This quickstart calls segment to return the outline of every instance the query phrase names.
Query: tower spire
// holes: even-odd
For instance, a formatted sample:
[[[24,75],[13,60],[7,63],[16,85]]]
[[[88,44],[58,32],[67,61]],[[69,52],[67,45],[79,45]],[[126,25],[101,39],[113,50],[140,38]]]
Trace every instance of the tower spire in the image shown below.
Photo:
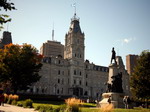
[[[72,7],[74,7],[74,15],[76,15],[76,3],[74,3],[73,2]]]
[[[72,7],[74,7],[74,15],[71,19],[72,21],[75,20],[79,21],[79,19],[76,14],[76,3],[74,3],[73,2]]]
[[[54,41],[54,23],[53,21],[53,25],[52,34],[52,41]]]

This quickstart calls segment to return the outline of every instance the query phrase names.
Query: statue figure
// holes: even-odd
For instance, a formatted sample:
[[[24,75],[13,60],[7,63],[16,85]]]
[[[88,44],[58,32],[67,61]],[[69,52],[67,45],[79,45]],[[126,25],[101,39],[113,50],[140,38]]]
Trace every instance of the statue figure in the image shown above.
[[[111,84],[107,82],[105,83],[106,87],[106,93],[111,92]]]
[[[122,82],[122,73],[118,73],[118,75],[110,77],[114,80],[112,80],[111,92],[123,93]]]
[[[111,63],[112,65],[113,58],[116,65],[117,64],[116,59],[116,52],[115,51],[113,46],[112,51]]]

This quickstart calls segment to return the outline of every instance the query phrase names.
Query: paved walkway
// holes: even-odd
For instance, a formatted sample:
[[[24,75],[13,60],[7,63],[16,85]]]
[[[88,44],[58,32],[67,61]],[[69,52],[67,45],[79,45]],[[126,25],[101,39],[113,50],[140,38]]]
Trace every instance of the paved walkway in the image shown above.
[[[11,105],[5,104],[3,105],[5,106],[0,106],[0,112],[37,112],[39,111],[34,111],[34,109],[25,108]]]

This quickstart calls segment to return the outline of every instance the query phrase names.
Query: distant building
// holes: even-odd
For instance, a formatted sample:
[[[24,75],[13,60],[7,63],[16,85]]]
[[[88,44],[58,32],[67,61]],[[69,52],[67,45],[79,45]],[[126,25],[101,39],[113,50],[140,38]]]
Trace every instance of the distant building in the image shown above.
[[[40,49],[40,53],[45,57],[51,57],[54,56],[52,57],[60,56],[64,57],[64,44],[63,46],[60,42],[54,41],[49,41],[49,40],[45,43],[43,43],[42,47]]]
[[[12,41],[11,32],[5,31],[3,33],[2,39],[0,41],[0,48],[3,49],[5,45],[12,43]]]
[[[134,66],[135,67],[137,63],[138,55],[132,55],[130,54],[126,56],[126,67],[128,74],[132,75],[130,74],[132,74],[134,70]]]

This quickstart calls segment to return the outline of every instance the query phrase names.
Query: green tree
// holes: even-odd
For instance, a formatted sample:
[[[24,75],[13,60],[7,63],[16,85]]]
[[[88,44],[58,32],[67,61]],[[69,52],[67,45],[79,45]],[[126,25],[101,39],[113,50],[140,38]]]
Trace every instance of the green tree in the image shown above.
[[[14,3],[9,2],[6,0],[0,0],[0,10],[1,12],[2,8],[6,11],[9,10],[12,11],[10,10],[15,10]],[[8,22],[11,21],[11,17],[10,19],[9,16],[5,14],[0,14],[0,22],[1,26],[0,24],[0,31],[3,27],[2,26],[3,24]]]
[[[147,49],[147,51],[143,51],[139,57],[137,61],[137,65],[134,69],[134,73],[131,76],[131,84],[133,96],[135,96],[135,98],[140,99],[142,99],[144,101],[148,101],[150,98],[150,93],[149,95],[150,91],[150,53]]]
[[[14,90],[14,93],[17,93],[17,90],[24,90],[28,89],[29,86],[35,82],[37,82],[40,78],[39,74],[38,73],[42,66],[41,62],[42,56],[38,54],[36,49],[30,45],[25,44],[22,46],[10,44],[5,46],[4,50],[1,50],[0,57],[2,57],[0,60],[0,70],[1,72],[0,77],[0,81],[3,82],[9,82],[11,85],[11,89]]]

